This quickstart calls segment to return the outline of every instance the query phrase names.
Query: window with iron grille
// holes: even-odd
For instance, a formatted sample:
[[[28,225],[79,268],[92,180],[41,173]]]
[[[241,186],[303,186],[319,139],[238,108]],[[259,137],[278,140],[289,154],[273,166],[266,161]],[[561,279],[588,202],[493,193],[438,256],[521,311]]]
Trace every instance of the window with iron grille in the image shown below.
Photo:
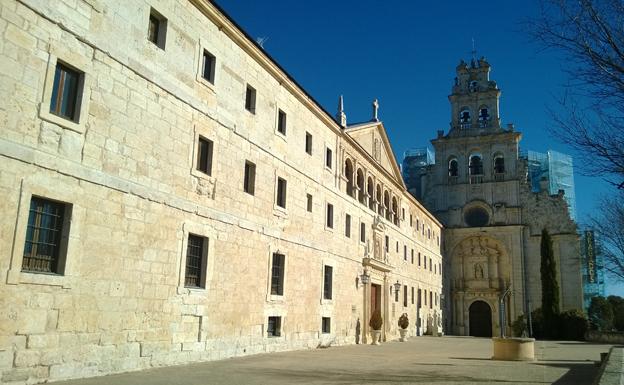
[[[282,254],[274,253],[272,258],[271,281],[271,295],[278,295],[282,296],[284,291],[284,278],[285,256]]]
[[[345,219],[345,236],[349,238],[350,238],[351,226],[351,216],[348,214],[346,214]]]
[[[204,237],[192,234],[189,234],[188,238],[186,259],[185,278],[185,287],[202,288],[205,286],[205,278],[204,273],[205,269],[207,240]]]
[[[276,203],[279,207],[284,208],[286,208],[286,201],[287,183],[285,179],[278,177],[277,190]]]
[[[333,271],[333,267],[331,266],[326,266],[328,265],[324,266],[324,281],[323,298],[326,299],[332,299]]]
[[[267,331],[267,335],[270,337],[277,337],[281,336],[281,317],[277,316],[270,316],[268,318]]]
[[[287,116],[285,112],[280,109],[279,111],[278,109],[278,126],[277,128],[279,133],[283,134],[281,135],[286,135],[286,128]]]
[[[62,244],[63,240],[64,227],[66,224],[65,218],[67,205],[62,203],[34,196],[31,198],[22,265],[22,271],[46,273],[63,274],[63,262],[65,257],[66,245]]]
[[[165,48],[167,25],[167,19],[153,9],[151,9],[148,24],[148,40],[163,50]]]
[[[61,63],[57,63],[55,72],[50,105],[50,113],[71,121],[77,122],[79,117],[80,111],[79,98],[82,86],[84,73],[75,70]]]
[[[198,143],[197,160],[197,164],[196,169],[208,175],[211,175],[212,164],[213,150],[213,142],[199,135]]]
[[[255,114],[256,110],[256,92],[255,88],[254,88],[248,84],[246,88],[245,107],[245,109],[254,114]]]
[[[255,191],[255,184],[256,166],[253,162],[246,161],[244,171],[244,191],[250,195],[254,195]]]
[[[215,71],[216,57],[206,50],[203,51],[202,66],[202,77],[209,82],[214,84]]]
[[[327,334],[327,333],[331,333],[331,318],[329,317],[322,317],[322,333]]]
[[[306,132],[305,146],[305,150],[307,154],[312,155],[312,135],[308,132]]]

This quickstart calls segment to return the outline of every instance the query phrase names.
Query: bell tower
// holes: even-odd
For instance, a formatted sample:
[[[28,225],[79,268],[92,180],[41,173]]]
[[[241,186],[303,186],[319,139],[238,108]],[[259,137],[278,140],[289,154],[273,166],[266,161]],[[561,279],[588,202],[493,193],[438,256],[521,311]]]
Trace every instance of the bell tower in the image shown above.
[[[499,99],[501,93],[495,82],[489,79],[491,67],[483,56],[478,61],[472,60],[469,66],[463,59],[456,68],[456,75],[451,95],[448,97],[451,104],[451,110],[450,135],[470,136],[487,132],[498,132],[501,127],[499,113]]]

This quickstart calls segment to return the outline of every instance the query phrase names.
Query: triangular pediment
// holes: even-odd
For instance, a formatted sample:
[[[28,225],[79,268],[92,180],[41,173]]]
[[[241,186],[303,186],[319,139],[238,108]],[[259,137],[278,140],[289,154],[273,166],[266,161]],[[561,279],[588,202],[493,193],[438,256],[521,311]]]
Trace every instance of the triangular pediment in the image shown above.
[[[358,144],[369,156],[372,160],[378,164],[401,185],[405,187],[401,173],[384,127],[382,122],[378,121],[373,121],[364,123],[354,124],[349,126],[345,129],[345,133],[355,140]]]

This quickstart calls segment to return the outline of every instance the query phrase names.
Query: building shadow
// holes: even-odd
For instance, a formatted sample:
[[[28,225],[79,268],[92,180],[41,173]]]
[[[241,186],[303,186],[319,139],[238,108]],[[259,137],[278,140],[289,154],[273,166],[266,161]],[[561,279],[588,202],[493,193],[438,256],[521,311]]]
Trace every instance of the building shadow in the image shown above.
[[[575,362],[568,362],[552,363],[538,362],[534,365],[562,368],[567,368],[568,370],[564,375],[551,384],[556,385],[567,385],[588,384],[592,384],[595,378],[598,375],[599,367],[590,361],[585,363]]]

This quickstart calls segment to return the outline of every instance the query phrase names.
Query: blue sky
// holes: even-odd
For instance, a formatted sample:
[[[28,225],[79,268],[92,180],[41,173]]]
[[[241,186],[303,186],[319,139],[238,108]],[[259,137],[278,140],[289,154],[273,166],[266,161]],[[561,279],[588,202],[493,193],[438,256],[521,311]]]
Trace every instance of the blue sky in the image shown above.
[[[502,124],[514,123],[517,130],[524,133],[520,148],[543,152],[550,149],[575,155],[572,151],[549,136],[548,129],[551,122],[546,107],[557,108],[557,99],[571,79],[562,70],[566,63],[555,53],[543,50],[526,34],[525,21],[539,12],[537,0],[518,2],[485,1],[475,2],[445,1],[441,2],[353,0],[349,1],[303,1],[281,0],[261,1],[217,0],[219,4],[251,37],[265,37],[264,49],[284,68],[330,113],[335,114],[339,94],[344,95],[348,123],[371,119],[371,102],[378,97],[380,105],[379,114],[386,128],[399,162],[405,149],[427,145],[439,129],[449,130],[450,114],[448,98],[459,59],[470,60],[473,37],[478,57],[485,56],[492,66],[491,79],[496,81],[502,92],[500,105]],[[581,223],[591,214],[600,195],[608,193],[610,188],[602,179],[584,176],[575,172],[578,218]],[[608,286],[607,292],[624,296],[624,286]]]

